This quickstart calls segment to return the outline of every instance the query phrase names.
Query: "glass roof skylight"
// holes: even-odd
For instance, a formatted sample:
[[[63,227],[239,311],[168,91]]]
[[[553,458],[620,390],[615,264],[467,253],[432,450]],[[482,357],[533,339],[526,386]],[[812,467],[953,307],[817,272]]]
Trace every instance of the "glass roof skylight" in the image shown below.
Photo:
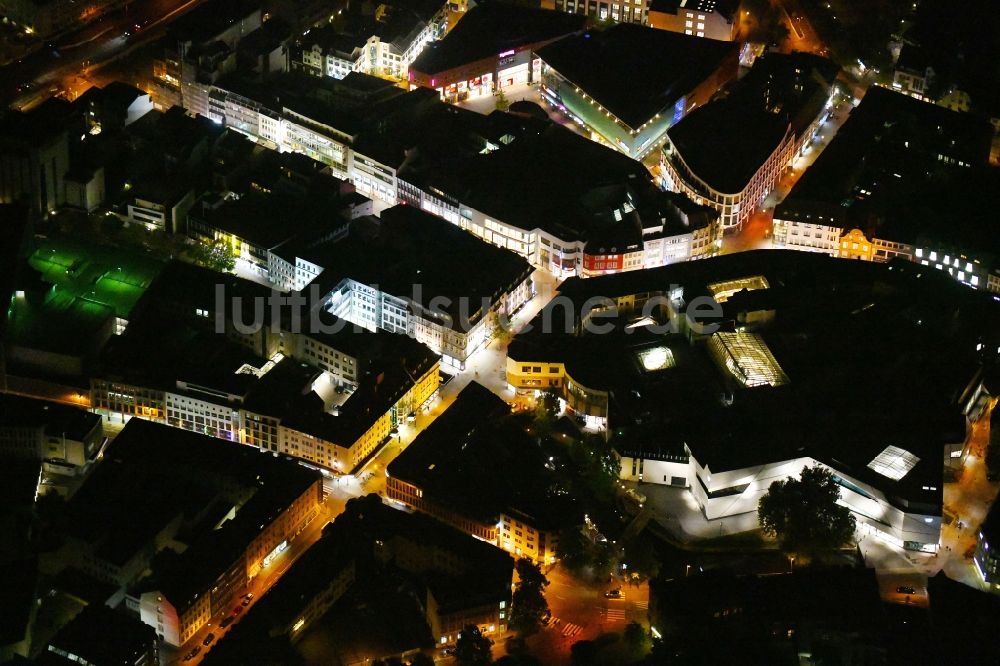
[[[709,343],[709,349],[718,364],[731,374],[746,387],[753,387],[765,385],[780,386],[789,383],[789,379],[761,337],[754,333],[741,331],[739,332],[719,332],[713,335]]]
[[[868,464],[869,468],[884,476],[893,480],[900,480],[917,465],[920,459],[911,453],[895,446],[889,445]]]
[[[708,284],[707,287],[717,302],[721,304],[725,302],[737,292],[743,290],[753,291],[769,288],[769,284],[766,278],[762,276],[750,276],[741,278],[722,281]]]
[[[637,353],[637,357],[645,371],[650,372],[666,369],[673,367],[675,363],[672,351],[667,346],[659,346],[643,350]]]

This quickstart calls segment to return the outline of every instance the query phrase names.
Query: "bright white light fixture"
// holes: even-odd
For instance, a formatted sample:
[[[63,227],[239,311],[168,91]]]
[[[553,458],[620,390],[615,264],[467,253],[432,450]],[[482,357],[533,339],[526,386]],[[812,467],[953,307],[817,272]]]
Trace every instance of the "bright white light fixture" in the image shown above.
[[[895,446],[889,445],[868,464],[869,468],[884,476],[893,480],[900,480],[917,465],[920,459],[912,453]]]

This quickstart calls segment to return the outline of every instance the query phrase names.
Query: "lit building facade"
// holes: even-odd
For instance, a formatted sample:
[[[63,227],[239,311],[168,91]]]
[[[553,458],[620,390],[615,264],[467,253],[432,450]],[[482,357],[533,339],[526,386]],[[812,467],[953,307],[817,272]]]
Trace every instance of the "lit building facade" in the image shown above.
[[[893,67],[892,89],[918,99],[932,102],[931,89],[935,85],[936,74],[919,46],[913,45],[904,45]]]
[[[740,4],[738,0],[649,0],[648,14],[646,23],[651,27],[692,36],[724,41],[736,40],[740,32]]]
[[[668,189],[685,194],[697,203],[707,205],[719,211],[722,227],[725,233],[738,232],[754,213],[760,210],[765,198],[774,188],[782,172],[791,162],[795,155],[795,138],[789,126],[771,151],[743,187],[736,189],[727,188],[722,189],[691,169],[682,153],[668,135],[662,152],[661,167],[664,181]]]
[[[693,109],[708,102],[719,89],[736,77],[738,70],[738,48],[730,43],[661,31],[629,23],[621,23],[606,30],[569,36],[537,51],[542,63],[541,91],[543,101],[565,113],[589,132],[591,138],[639,160],[661,145],[667,130]],[[610,81],[627,80],[632,82],[626,90],[611,86]],[[645,57],[650,51],[662,54],[654,62]]]
[[[858,228],[846,229],[835,224],[824,224],[819,216],[816,222],[774,218],[773,224],[773,241],[775,246],[803,251],[819,252],[840,258],[884,262],[899,258],[911,261],[946,272],[957,280],[973,288],[1000,294],[1000,270],[993,257],[985,253],[979,255],[947,246],[942,243],[934,244],[919,240],[913,244],[874,237],[870,238]]]
[[[318,514],[323,495],[321,478],[316,481],[271,520],[261,525],[261,531],[253,538],[239,557],[223,568],[205,589],[186,589],[184,594],[171,596],[170,592],[156,589],[142,593],[138,601],[140,619],[155,629],[163,641],[172,646],[181,646],[221,612],[229,611],[252,579],[258,575],[271,553],[280,552]]]
[[[427,44],[433,41],[437,32],[436,23],[426,23],[419,21],[407,35],[398,40],[384,41],[378,34],[356,38],[345,35],[335,35],[332,41],[324,41],[314,30],[310,35],[311,39],[298,52],[293,54],[304,69],[318,75],[341,79],[354,71],[380,76],[388,76],[399,79],[406,79],[410,65],[419,55]]]
[[[91,397],[94,408],[112,418],[116,415],[123,421],[136,417],[294,457],[337,473],[349,473],[389,437],[390,432],[404,417],[420,408],[436,394],[440,381],[438,360],[425,364],[411,380],[393,388],[398,392],[387,408],[370,415],[356,414],[371,387],[359,384],[357,359],[326,344],[303,336],[292,348],[300,360],[318,360],[332,367],[332,371],[317,371],[321,391],[329,393],[337,386],[347,386],[348,398],[338,409],[351,424],[342,428],[336,415],[326,414],[318,419],[301,419],[291,416],[284,418],[273,411],[247,405],[248,394],[232,394],[217,387],[198,385],[178,379],[173,390],[144,388],[108,379],[96,378],[91,379]],[[355,409],[350,400],[359,389],[359,407]],[[251,370],[261,378],[267,374],[264,368]]]
[[[542,63],[535,55],[536,50],[561,37],[583,29],[584,19],[546,10],[496,3],[487,3],[470,9],[449,33],[437,42],[424,49],[410,66],[407,78],[411,89],[418,87],[433,89],[438,92],[443,100],[452,103],[493,94],[510,87],[540,81]]]
[[[986,121],[880,87],[873,86],[821,154],[774,211],[772,227],[774,247],[824,253],[839,258],[883,262],[901,258],[945,272],[970,287],[994,292],[998,274],[997,247],[992,236],[979,231],[987,193],[996,187],[995,171],[986,166],[994,130]],[[900,211],[898,201],[918,201],[922,214]]]
[[[619,477],[623,480],[686,487],[706,519],[713,520],[756,512],[760,500],[772,483],[790,477],[798,478],[805,467],[821,466],[830,471],[840,488],[840,504],[849,507],[856,517],[858,537],[871,536],[899,548],[936,553],[940,539],[941,521],[941,485],[929,485],[916,490],[916,494],[926,496],[922,502],[910,497],[898,497],[883,483],[873,483],[872,478],[860,479],[831,461],[825,462],[809,456],[734,469],[713,469],[711,465],[698,461],[697,452],[686,446],[683,455],[626,451],[622,457]],[[891,463],[913,455],[901,449],[902,455],[893,450]],[[880,454],[868,465],[867,470],[885,457]]]
[[[583,417],[587,427],[600,431],[608,431],[609,393],[606,388],[591,388],[569,374],[564,363],[555,361],[539,361],[527,356],[522,356],[519,349],[509,351],[506,363],[506,380],[508,385],[521,395],[531,395],[548,390],[554,390],[566,403],[567,409],[574,415]]]
[[[541,6],[565,12],[584,15],[606,20],[647,25],[647,18],[648,4],[647,0],[637,0],[633,3],[629,0],[546,0]]]

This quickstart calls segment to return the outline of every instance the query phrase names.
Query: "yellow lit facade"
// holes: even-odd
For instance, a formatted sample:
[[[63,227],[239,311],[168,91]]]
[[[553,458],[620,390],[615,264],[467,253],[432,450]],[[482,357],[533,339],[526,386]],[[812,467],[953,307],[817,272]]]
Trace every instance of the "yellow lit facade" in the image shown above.
[[[875,259],[875,244],[865,237],[864,233],[857,229],[853,229],[842,236],[839,242],[839,247],[837,255],[841,258],[871,261]]]
[[[292,540],[318,513],[322,499],[322,479],[317,479],[305,491],[270,522],[262,526],[261,531],[247,546],[241,556],[206,589],[195,594],[193,598],[179,609],[173,600],[166,598],[161,591],[155,590],[142,594],[139,601],[139,610],[142,621],[153,627],[166,643],[175,646],[183,645],[221,611],[230,608],[235,600],[235,595],[245,589],[246,583],[260,572],[263,559],[281,543]]]
[[[544,530],[536,527],[523,516],[512,515],[505,512],[501,514],[498,531],[497,545],[517,558],[527,557],[540,564],[551,564],[555,562],[558,539],[557,532]]]
[[[373,452],[388,436],[394,425],[394,413],[397,419],[414,411],[437,391],[440,383],[439,363],[435,362],[406,392],[389,410],[379,415],[363,434],[356,440],[348,444],[327,441],[319,437],[278,424],[276,428],[277,438],[277,451],[327,468],[339,473],[348,473]]]
[[[517,391],[552,390],[565,400],[570,410],[580,415],[596,418],[597,422],[590,424],[605,427],[608,414],[608,391],[589,387],[576,380],[567,372],[563,363],[559,362],[523,361],[508,357],[506,364],[507,382]]]
[[[565,382],[566,374],[565,365],[561,363],[530,361],[518,361],[509,357],[506,361],[506,369],[507,383],[516,389],[531,390],[544,390],[562,387]]]

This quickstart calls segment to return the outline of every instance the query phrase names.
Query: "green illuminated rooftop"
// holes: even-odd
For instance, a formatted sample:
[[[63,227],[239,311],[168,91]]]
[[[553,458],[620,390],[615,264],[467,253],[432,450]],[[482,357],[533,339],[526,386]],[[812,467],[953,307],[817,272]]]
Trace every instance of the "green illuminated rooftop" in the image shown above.
[[[120,248],[114,248],[74,239],[44,239],[29,259],[30,265],[41,273],[42,279],[46,282],[55,285],[60,293],[78,298],[84,302],[109,307],[117,317],[126,317],[152,281],[161,271],[163,264],[144,255]]]

